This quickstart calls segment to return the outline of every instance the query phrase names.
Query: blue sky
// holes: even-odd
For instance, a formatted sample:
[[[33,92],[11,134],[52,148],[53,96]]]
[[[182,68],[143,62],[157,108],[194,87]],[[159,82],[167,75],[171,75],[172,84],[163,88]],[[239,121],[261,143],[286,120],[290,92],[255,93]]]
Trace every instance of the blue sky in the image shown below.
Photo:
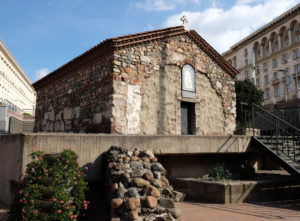
[[[32,81],[33,82],[59,67],[105,39],[112,37],[182,24],[180,18],[183,14],[188,18],[190,28],[194,29],[221,53],[228,49],[232,45],[271,20],[297,4],[300,0],[228,0],[224,1],[212,0],[105,0],[28,0],[24,1],[18,0],[1,1],[0,37]]]

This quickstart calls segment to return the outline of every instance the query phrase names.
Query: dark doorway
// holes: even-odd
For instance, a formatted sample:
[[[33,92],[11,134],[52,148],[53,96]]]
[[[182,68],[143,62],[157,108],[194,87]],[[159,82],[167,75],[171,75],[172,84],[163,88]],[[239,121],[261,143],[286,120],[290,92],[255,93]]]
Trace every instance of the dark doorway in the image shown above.
[[[195,107],[194,103],[182,102],[181,103],[181,133],[182,135],[189,134],[194,134],[194,125],[193,121],[195,120]]]

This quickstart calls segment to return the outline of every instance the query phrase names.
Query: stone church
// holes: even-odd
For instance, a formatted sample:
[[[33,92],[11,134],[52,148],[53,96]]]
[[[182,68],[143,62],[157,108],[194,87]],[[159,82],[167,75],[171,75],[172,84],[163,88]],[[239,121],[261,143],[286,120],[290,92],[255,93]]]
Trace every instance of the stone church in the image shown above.
[[[189,29],[184,25],[107,39],[54,71],[33,84],[37,92],[37,102],[35,128],[36,132],[112,133],[119,134],[145,134],[149,135],[164,134],[228,135],[233,134],[235,127],[236,106],[235,95],[235,76],[239,73],[195,31]]]

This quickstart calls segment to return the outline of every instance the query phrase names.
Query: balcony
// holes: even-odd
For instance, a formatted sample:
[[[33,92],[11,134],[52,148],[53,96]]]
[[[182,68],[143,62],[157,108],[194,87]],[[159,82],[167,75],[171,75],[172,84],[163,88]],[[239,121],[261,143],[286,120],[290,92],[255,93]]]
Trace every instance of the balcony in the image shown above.
[[[272,81],[272,85],[276,85],[280,83],[280,81],[281,80],[277,79]]]

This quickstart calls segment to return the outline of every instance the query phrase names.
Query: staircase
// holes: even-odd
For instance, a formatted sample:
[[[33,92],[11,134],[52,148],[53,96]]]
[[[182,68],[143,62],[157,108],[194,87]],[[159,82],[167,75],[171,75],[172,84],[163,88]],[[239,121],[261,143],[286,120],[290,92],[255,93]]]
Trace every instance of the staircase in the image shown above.
[[[267,153],[275,160],[285,169],[291,174],[300,178],[300,130],[292,125],[286,122],[279,117],[273,114],[254,104],[252,104],[245,113],[248,116],[244,116],[245,121],[244,126],[250,127],[253,129],[253,133],[252,142],[263,151]]]

